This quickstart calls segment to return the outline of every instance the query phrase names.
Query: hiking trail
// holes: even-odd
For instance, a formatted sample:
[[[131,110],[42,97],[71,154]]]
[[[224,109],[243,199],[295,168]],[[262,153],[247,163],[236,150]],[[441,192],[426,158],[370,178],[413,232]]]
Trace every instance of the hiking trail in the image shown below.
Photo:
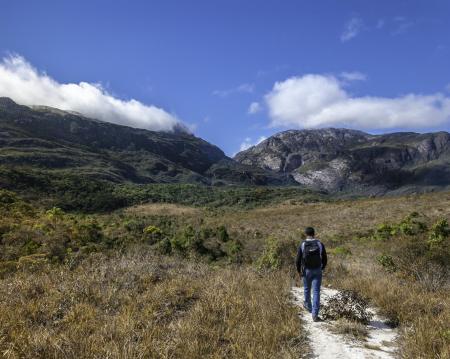
[[[368,335],[365,341],[358,341],[333,332],[331,328],[334,322],[330,321],[313,322],[311,315],[303,307],[303,288],[297,287],[293,287],[292,292],[294,299],[294,303],[300,307],[300,315],[307,331],[310,344],[313,353],[313,358],[322,359],[391,359],[395,358],[397,330],[392,328],[385,324],[385,320],[378,315],[375,309],[370,309],[374,314],[373,318],[366,327],[368,331]],[[327,302],[328,298],[339,292],[331,288],[321,287],[321,305]]]

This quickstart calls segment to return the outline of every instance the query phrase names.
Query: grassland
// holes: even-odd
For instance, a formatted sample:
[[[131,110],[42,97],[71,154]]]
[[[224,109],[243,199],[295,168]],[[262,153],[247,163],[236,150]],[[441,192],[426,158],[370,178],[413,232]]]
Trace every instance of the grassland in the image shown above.
[[[449,231],[444,222],[450,219],[450,193],[444,193],[388,198],[323,201],[281,196],[274,201],[249,195],[245,206],[166,203],[141,203],[109,213],[100,212],[87,214],[31,205],[13,193],[2,191],[0,197],[1,208],[0,233],[0,354],[12,358],[108,357],[193,358],[291,358],[306,357],[309,348],[297,311],[289,302],[289,288],[298,280],[293,272],[293,259],[305,225],[313,225],[329,249],[330,263],[323,283],[338,288],[352,289],[369,298],[400,330],[400,356],[406,358],[448,358],[450,345],[449,270]]]

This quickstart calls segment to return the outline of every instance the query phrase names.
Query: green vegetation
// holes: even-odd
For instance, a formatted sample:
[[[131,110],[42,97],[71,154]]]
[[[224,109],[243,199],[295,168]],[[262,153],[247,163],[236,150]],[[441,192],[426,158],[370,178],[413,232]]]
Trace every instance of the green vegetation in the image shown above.
[[[420,215],[418,212],[412,212],[398,223],[391,224],[387,223],[383,223],[378,226],[373,232],[371,238],[378,240],[386,240],[391,239],[396,236],[401,234],[408,236],[424,233],[427,229],[426,224],[419,219]]]
[[[0,260],[7,261],[10,273],[11,261],[19,261],[26,256],[38,255],[54,263],[74,262],[76,258],[84,258],[86,254],[113,249],[123,249],[133,244],[142,243],[148,245],[150,250],[154,250],[158,253],[169,255],[174,254],[184,257],[200,256],[210,261],[215,261],[223,259],[229,262],[242,262],[242,243],[236,238],[230,237],[226,227],[222,225],[214,227],[204,225],[194,226],[190,224],[181,223],[166,216],[154,216],[149,219],[128,214],[120,213],[104,216],[92,214],[88,215],[68,213],[57,207],[46,210],[34,209],[18,197],[15,193],[0,189],[0,212],[2,216],[0,223],[0,229],[2,237],[0,244]]]
[[[296,240],[292,238],[285,238],[279,239],[271,235],[266,238],[264,245],[258,248],[258,253],[261,253],[259,257],[255,259],[256,267],[260,270],[276,270],[282,268],[287,268],[292,270],[294,265],[294,259],[296,255],[298,243],[298,239]]]
[[[308,203],[326,199],[323,194],[297,187],[262,187],[228,186],[218,187],[195,184],[138,184],[134,183],[122,184],[116,184],[112,182],[64,172],[51,173],[44,171],[17,168],[13,169],[0,166],[0,181],[6,189],[15,191],[25,198],[42,203],[45,207],[53,206],[58,207],[66,211],[75,211],[87,213],[108,212],[131,205],[143,203],[171,203],[202,207],[220,208],[229,207],[248,209],[283,202],[289,200],[300,203]]]
[[[137,186],[137,185],[130,184],[116,187],[114,194],[119,197],[127,199],[128,204],[143,203],[174,203],[186,205],[201,206],[205,206],[214,208],[227,207],[234,207],[248,209],[270,204],[278,203],[289,200],[296,200],[304,202],[311,202],[323,199],[323,195],[307,190],[296,187],[239,187],[235,186],[217,187],[213,187],[189,184],[154,184]]]

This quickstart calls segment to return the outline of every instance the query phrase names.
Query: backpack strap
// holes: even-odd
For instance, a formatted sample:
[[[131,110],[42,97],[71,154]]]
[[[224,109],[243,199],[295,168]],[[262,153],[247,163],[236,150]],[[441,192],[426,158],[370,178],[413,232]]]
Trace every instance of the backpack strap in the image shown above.
[[[319,247],[320,253],[320,257],[322,261],[322,259],[323,245],[320,240],[317,240]]]

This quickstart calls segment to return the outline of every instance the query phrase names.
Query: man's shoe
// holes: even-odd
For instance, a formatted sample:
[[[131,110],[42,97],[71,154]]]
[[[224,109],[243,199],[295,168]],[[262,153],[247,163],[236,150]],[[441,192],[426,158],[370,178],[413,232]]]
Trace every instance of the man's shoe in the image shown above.
[[[303,308],[310,313],[312,312],[312,310],[308,308],[305,304],[303,304]]]
[[[318,322],[322,321],[318,316],[314,316],[312,317],[313,321],[314,322]]]

